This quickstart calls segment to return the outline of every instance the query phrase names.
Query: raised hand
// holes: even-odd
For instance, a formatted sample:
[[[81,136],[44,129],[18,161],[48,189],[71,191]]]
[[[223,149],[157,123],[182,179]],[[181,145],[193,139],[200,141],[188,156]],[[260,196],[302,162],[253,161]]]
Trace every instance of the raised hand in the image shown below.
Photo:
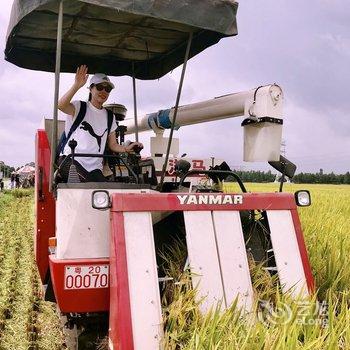
[[[87,81],[88,77],[87,71],[88,73],[88,67],[85,65],[80,65],[82,66],[78,67],[76,72],[74,85],[79,89],[85,85]]]

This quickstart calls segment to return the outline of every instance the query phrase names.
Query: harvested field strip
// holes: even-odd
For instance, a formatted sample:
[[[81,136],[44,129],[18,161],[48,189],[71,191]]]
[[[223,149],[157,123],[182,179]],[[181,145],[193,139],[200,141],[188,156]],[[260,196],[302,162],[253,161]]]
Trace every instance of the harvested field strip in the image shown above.
[[[31,191],[17,190],[0,195],[0,299],[0,350],[27,349],[64,349],[63,337],[59,327],[59,320],[53,305],[40,299],[41,290],[39,278],[33,256],[33,196]]]

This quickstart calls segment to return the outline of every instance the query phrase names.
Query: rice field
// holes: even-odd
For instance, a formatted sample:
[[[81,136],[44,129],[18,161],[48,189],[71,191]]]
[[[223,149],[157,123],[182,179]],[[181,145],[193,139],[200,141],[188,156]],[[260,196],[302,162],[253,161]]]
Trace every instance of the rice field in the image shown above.
[[[58,315],[54,304],[42,300],[41,283],[37,272],[33,254],[33,192],[29,190],[14,190],[0,194],[0,350],[35,350],[39,349],[46,350],[65,349],[62,332],[60,328]]]
[[[350,219],[350,186],[326,185],[301,185],[285,184],[285,190],[293,192],[299,189],[309,189],[312,197],[312,206],[299,211],[312,269],[316,281],[317,293],[309,300],[293,300],[287,295],[281,295],[278,289],[276,280],[251,261],[251,271],[256,294],[256,309],[253,317],[241,314],[234,305],[229,310],[222,312],[218,309],[205,316],[200,313],[195,297],[195,292],[190,287],[190,275],[179,268],[184,258],[182,246],[175,247],[167,253],[167,258],[174,260],[169,266],[168,274],[174,277],[176,283],[169,283],[163,296],[165,331],[163,345],[164,349],[214,349],[242,350],[293,349],[350,349],[350,287],[350,241],[349,237]],[[31,191],[22,191],[0,194],[0,349],[65,349],[65,345],[57,313],[53,304],[43,301],[38,277],[32,252],[33,248],[33,196]],[[247,184],[248,191],[276,191],[278,184]],[[234,184],[229,190],[238,191]]]
[[[253,320],[250,316],[243,317],[235,307],[223,313],[217,310],[204,317],[199,313],[191,291],[184,294],[178,293],[177,299],[169,305],[165,342],[165,349],[238,349],[242,350],[293,349],[350,349],[350,312],[349,307],[350,265],[350,241],[348,237],[350,225],[350,186],[300,185],[286,184],[285,191],[294,192],[300,189],[310,189],[313,205],[299,210],[306,243],[317,289],[316,294],[309,300],[292,300],[289,295],[281,295],[274,280],[257,266],[251,266],[251,273],[255,289],[257,302]],[[252,191],[270,192],[278,189],[278,184],[247,184],[247,190]],[[226,188],[231,192],[239,191],[235,185]],[[260,302],[271,302],[268,307]]]

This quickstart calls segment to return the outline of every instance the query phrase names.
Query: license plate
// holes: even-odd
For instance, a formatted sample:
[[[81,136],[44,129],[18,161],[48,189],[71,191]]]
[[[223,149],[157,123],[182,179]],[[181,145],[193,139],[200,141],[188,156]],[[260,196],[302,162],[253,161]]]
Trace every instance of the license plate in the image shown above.
[[[75,289],[84,289],[103,288],[107,288],[109,284],[109,265],[78,265],[76,266],[65,266],[65,274],[64,289],[72,290]]]

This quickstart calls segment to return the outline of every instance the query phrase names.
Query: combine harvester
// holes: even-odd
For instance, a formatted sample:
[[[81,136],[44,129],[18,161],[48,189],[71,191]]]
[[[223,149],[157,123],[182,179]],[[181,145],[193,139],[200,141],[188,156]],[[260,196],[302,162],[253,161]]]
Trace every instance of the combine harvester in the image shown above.
[[[297,205],[307,206],[311,203],[308,191],[299,191],[295,194],[279,193],[248,193],[242,181],[224,164],[212,164],[207,160],[192,160],[192,165],[182,158],[175,164],[178,154],[178,140],[173,139],[174,128],[232,117],[244,116],[244,160],[249,161],[268,161],[289,177],[296,169],[280,155],[283,94],[279,85],[269,85],[181,107],[179,103],[187,60],[223,38],[236,35],[236,17],[237,5],[236,1],[186,0],[169,1],[153,0],[68,0],[14,0],[5,53],[7,60],[20,67],[55,73],[54,118],[46,121],[36,134],[35,255],[43,285],[47,285],[46,298],[57,302],[61,312],[67,316],[68,323],[78,329],[79,338],[77,348],[88,349],[87,340],[91,334],[108,332],[110,349],[159,350],[163,329],[159,282],[165,275],[157,266],[157,253],[166,243],[171,244],[176,233],[186,244],[193,285],[198,287],[198,297],[205,297],[201,305],[203,312],[219,302],[227,309],[238,296],[239,306],[249,312],[253,304],[253,293],[247,255],[248,248],[256,261],[263,262],[270,273],[277,274],[283,290],[306,295],[314,289],[313,281],[297,211]],[[151,141],[151,158],[143,159],[139,153],[108,155],[111,174],[105,183],[58,183],[55,174],[55,150],[63,125],[58,119],[59,72],[74,72],[80,64],[87,64],[90,72],[102,72],[114,76],[130,75],[133,79],[135,116],[134,120],[121,121],[118,131],[119,142],[123,142],[126,134],[135,133],[136,141],[140,131],[153,130],[156,134]],[[175,107],[137,118],[135,79],[157,79],[183,64]],[[229,194],[198,186],[198,175],[206,175],[216,183],[229,175],[237,180],[242,191]],[[125,109],[119,105],[109,105],[118,120],[123,120]],[[75,153],[71,143],[73,159],[86,155]],[[164,129],[170,129],[169,138],[163,137]],[[251,228],[256,226],[264,228],[252,232]],[[169,164],[175,165],[171,172]]]

